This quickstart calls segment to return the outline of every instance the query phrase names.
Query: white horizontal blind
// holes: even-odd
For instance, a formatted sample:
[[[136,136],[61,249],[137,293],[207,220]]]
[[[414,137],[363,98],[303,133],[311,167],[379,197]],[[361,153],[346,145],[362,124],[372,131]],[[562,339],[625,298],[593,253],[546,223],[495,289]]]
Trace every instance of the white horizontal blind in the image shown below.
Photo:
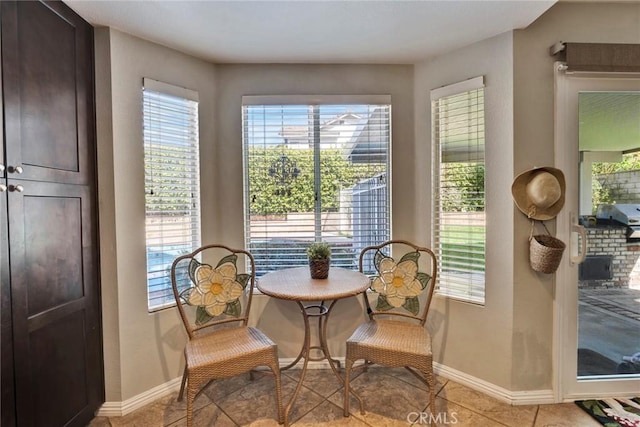
[[[256,260],[256,272],[259,277],[267,271],[308,264],[305,249],[312,241],[326,241],[332,245],[332,265],[357,269],[357,257],[363,247],[386,240],[390,237],[389,177],[390,135],[390,104],[244,104],[243,109],[246,215],[246,243]]]
[[[156,310],[176,303],[171,289],[170,270],[173,260],[182,253],[190,252],[200,245],[200,194],[198,112],[197,94],[184,89],[145,79],[143,91],[143,115],[144,139],[146,239],[148,310]],[[172,95],[176,93],[187,97]]]
[[[434,159],[433,172],[434,193],[433,234],[434,248],[439,261],[437,293],[470,302],[484,304],[485,296],[485,224],[484,91],[482,87],[469,89],[475,82],[467,81],[457,86],[463,92],[458,92],[453,88],[442,88],[432,92],[432,111]]]

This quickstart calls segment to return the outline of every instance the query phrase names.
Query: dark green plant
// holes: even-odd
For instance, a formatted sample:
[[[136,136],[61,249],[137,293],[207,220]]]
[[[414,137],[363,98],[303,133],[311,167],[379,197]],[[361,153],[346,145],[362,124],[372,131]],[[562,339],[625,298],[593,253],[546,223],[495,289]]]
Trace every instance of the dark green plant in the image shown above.
[[[157,215],[168,216],[183,216],[190,211],[193,201],[193,194],[184,184],[191,179],[192,168],[189,162],[189,149],[182,147],[174,147],[160,146],[148,148],[153,152],[153,156],[145,160],[145,204],[154,206]]]
[[[444,212],[480,212],[484,211],[485,171],[483,163],[474,163],[452,162],[443,165],[443,179],[441,191],[441,199]]]
[[[293,212],[314,212],[316,194],[314,172],[315,166],[313,154],[310,150],[293,149],[281,146],[249,147],[248,169],[250,215],[281,215]],[[377,175],[386,169],[385,163],[351,163],[343,150],[327,149],[322,151],[320,156],[321,186],[318,190],[323,211],[334,211],[340,208],[340,191],[351,188],[359,182]],[[270,173],[273,166],[284,154],[298,170],[297,176],[285,179],[278,173]]]
[[[608,162],[601,162],[593,163],[592,168],[592,201],[593,213],[595,214],[598,206],[601,204],[611,204],[618,203],[629,198],[628,192],[617,184],[616,179],[612,179],[617,173],[624,172],[636,171],[640,170],[640,153],[636,152],[623,155],[621,162],[610,163]]]
[[[305,250],[309,259],[329,259],[331,256],[331,248],[329,244],[325,242],[314,242]]]

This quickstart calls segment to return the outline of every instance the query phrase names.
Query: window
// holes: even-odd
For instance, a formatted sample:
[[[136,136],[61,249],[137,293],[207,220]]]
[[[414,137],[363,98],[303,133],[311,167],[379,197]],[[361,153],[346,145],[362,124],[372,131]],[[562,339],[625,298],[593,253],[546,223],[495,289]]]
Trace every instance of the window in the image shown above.
[[[146,247],[148,306],[150,311],[175,304],[170,279],[170,270],[174,259],[181,254],[192,251],[200,245],[200,215],[198,109],[198,97],[196,92],[144,78],[143,94],[144,159],[145,179]]]
[[[332,265],[357,270],[359,252],[366,246],[382,242],[390,237],[390,196],[389,192],[390,138],[390,96],[350,97],[346,100],[333,97],[323,97],[320,102],[312,102],[296,97],[281,97],[276,100],[271,97],[243,97],[243,130],[245,173],[245,227],[246,245],[256,259],[256,274],[259,276],[270,270],[307,265],[306,248],[312,241],[326,241],[332,246]]]
[[[470,302],[484,304],[485,296],[485,173],[484,140],[484,99],[483,78],[479,77],[432,91],[433,157],[433,245],[439,262],[437,293]]]

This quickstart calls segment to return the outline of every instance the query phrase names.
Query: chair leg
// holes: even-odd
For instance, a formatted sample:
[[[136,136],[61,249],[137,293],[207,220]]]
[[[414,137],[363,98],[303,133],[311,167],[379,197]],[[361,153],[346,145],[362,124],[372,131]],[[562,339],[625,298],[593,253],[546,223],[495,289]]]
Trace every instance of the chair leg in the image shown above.
[[[351,369],[354,362],[346,357],[344,363],[345,368],[344,391],[344,404],[343,402],[344,414],[343,412],[344,417],[349,417],[350,395],[349,397],[350,387],[350,377]]]
[[[280,370],[276,356],[276,360],[270,368],[274,374],[274,377],[276,388],[277,409],[278,415],[278,424],[285,424],[282,394],[281,377]]]
[[[350,390],[350,381],[351,373],[354,362],[354,360],[350,359],[348,351],[347,349],[347,355],[345,358],[345,379],[344,384],[345,388],[344,401],[344,417],[349,417],[350,395],[351,393],[358,401],[361,415],[365,415],[363,399],[355,392]]]
[[[428,368],[424,373],[429,389],[429,410],[431,414],[431,423],[432,427],[435,427],[436,412],[435,403],[435,379],[432,368]]]
[[[187,388],[187,427],[192,427],[193,425],[193,405],[197,391],[195,388],[190,385]]]
[[[178,396],[177,401],[182,401],[185,387],[186,382],[187,378],[187,367],[185,363],[185,368],[184,368],[180,391]]]

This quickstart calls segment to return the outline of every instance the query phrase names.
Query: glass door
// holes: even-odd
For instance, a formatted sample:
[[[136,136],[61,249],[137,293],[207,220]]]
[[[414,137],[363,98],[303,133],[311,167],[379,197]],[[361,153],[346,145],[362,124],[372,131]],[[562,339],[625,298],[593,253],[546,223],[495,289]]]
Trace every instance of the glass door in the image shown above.
[[[564,171],[567,182],[566,204],[558,219],[558,237],[570,243],[569,253],[556,275],[556,324],[558,328],[555,342],[559,376],[557,380],[558,400],[570,400],[591,397],[634,396],[640,388],[640,78],[566,73],[560,67],[556,72],[556,166]]]

